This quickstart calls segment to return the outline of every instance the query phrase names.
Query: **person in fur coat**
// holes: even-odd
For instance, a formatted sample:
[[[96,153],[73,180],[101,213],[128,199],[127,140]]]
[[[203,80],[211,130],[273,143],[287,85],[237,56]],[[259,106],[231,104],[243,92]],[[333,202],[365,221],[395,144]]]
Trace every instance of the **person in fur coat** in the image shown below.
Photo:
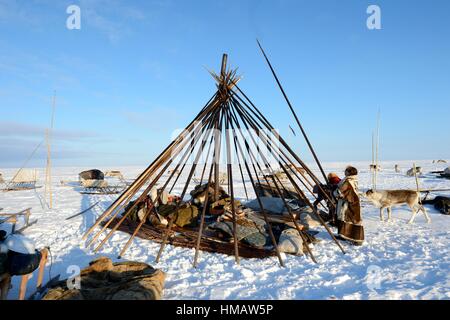
[[[335,192],[335,195],[338,200],[337,213],[337,219],[338,233],[340,238],[349,241],[355,245],[362,245],[364,238],[364,229],[362,223],[361,209],[358,191],[358,170],[350,165],[345,171],[345,178],[339,183],[338,188]]]

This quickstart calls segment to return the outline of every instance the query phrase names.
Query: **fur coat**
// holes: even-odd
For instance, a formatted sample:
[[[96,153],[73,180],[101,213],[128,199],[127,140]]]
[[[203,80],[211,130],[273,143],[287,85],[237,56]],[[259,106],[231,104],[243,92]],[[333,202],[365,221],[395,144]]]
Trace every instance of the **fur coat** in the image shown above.
[[[338,225],[338,229],[339,235],[345,239],[361,243],[364,239],[364,230],[362,224],[361,210],[360,201],[358,193],[358,183],[357,176],[348,176],[339,183],[337,191],[336,190],[338,201],[337,211]]]

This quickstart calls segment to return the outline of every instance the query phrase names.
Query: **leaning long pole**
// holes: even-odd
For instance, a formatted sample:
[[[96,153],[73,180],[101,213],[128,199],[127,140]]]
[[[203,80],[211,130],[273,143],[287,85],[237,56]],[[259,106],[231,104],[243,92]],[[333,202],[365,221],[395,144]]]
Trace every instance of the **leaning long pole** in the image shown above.
[[[53,96],[52,107],[52,111],[50,129],[47,129],[46,133],[47,147],[47,158],[46,179],[45,192],[45,196],[49,195],[49,209],[52,209],[53,205],[53,200],[51,182],[52,184],[51,175],[51,141],[54,124],[54,117],[56,105],[56,91]]]
[[[202,145],[198,151],[193,164],[187,178],[182,192],[180,196],[181,201],[176,204],[175,212],[178,212],[180,204],[186,193],[194,172],[197,166],[198,161],[202,153],[205,144],[209,137],[203,141]],[[172,229],[174,222],[174,218],[170,219],[170,220],[168,225],[163,236],[161,244],[155,260],[157,263],[159,262]],[[209,123],[211,124],[214,120],[211,116]],[[218,113],[216,117],[220,116]]]
[[[380,120],[380,110],[378,111],[377,120],[377,125],[376,138],[375,157],[375,162],[374,181],[374,188],[376,191],[377,187],[378,174],[379,166],[379,140]]]
[[[236,263],[240,265],[240,263],[237,233],[237,220],[235,199],[234,192],[233,179],[232,158],[231,154],[232,150],[231,151],[230,132],[230,121],[228,121],[229,114],[226,111],[225,129],[227,156],[227,160],[228,182],[231,200],[232,213],[233,223],[234,250]],[[229,103],[227,103],[227,108],[229,108]]]
[[[324,178],[328,185],[328,179],[322,166],[312,145],[303,127],[300,122],[298,117],[295,111],[292,106],[292,105],[279,80],[268,58],[259,41],[257,40],[258,45],[276,81],[289,107],[289,108],[295,119],[297,124],[299,127],[304,137],[313,156]]]
[[[161,176],[169,167],[177,155],[182,152],[182,151],[189,142],[189,140],[186,140],[178,146],[176,151],[173,151],[171,158],[167,159],[162,163],[158,164],[158,168],[165,164],[165,166],[158,175],[149,185],[130,208],[125,212],[120,220],[103,240],[99,246],[94,251],[98,251],[103,245],[112,235],[119,227],[130,213],[144,198],[150,191],[154,187]],[[95,242],[98,237],[102,234],[113,220],[120,212],[121,208],[125,206],[122,204],[119,210],[116,210],[115,214],[106,222],[102,228],[90,241],[87,246],[89,246]],[[186,149],[185,154],[182,158],[182,161],[186,155],[188,155],[189,150],[194,151],[190,148]],[[196,137],[202,134],[203,130],[202,128],[196,133]],[[172,178],[175,173],[175,171],[170,175],[168,182]],[[129,200],[132,196],[134,195],[130,195]],[[206,122],[205,124],[202,126],[206,126]],[[168,160],[168,163],[164,162]]]
[[[282,194],[280,187],[278,185],[277,181],[282,185],[281,181],[276,176],[272,167],[262,151],[259,149],[257,149],[259,155],[262,159],[266,168],[271,173],[271,177],[276,189],[279,198],[281,198],[284,204],[285,208],[287,208],[288,212],[295,227],[303,241],[305,245],[307,252],[310,256],[314,263],[318,263],[317,262],[307,243],[307,241],[301,230],[301,228],[296,220],[295,216],[292,211],[285,198]],[[255,156],[250,149],[249,152],[250,155],[259,166]],[[248,125],[244,122],[244,117],[240,117],[243,123],[247,130],[249,129]],[[250,135],[252,141],[255,145],[256,143],[255,139]]]
[[[375,178],[375,173],[374,175],[375,167],[375,134],[376,133],[372,132],[372,160],[371,165],[372,163],[371,169],[370,167],[371,172],[372,186],[375,191],[376,191]]]
[[[416,185],[417,191],[419,194],[419,204],[422,205],[422,201],[420,197],[420,190],[419,179],[418,179],[416,163],[415,164],[414,162],[413,167],[415,178]]]
[[[96,221],[86,232],[81,239],[86,240],[88,236],[92,233],[95,228],[113,212],[115,211],[120,204],[124,202],[124,200],[128,201],[142,186],[150,177],[153,171],[155,171],[155,167],[159,167],[159,163],[166,157],[169,156],[173,149],[180,144],[184,140],[184,132],[190,132],[195,125],[197,121],[203,118],[207,112],[214,107],[209,104],[211,104],[216,95],[214,95],[207,103],[205,106],[192,121],[177,138],[173,140],[165,150],[149,165],[145,171],[140,174],[138,178],[130,185],[128,189],[123,192],[113,203]]]
[[[274,235],[273,231],[266,212],[263,205],[262,201],[259,195],[256,191],[257,189],[256,184],[252,175],[249,165],[242,148],[237,138],[236,131],[238,131],[242,137],[242,132],[240,132],[240,127],[239,123],[234,120],[232,116],[229,116],[227,119],[229,122],[232,129],[234,140],[237,146],[243,160],[244,164],[246,170],[257,199],[261,212],[263,215],[268,230],[267,230],[272,243],[279,262],[282,267],[286,266],[285,265],[280,253],[277,242]],[[244,137],[243,138],[244,142],[247,148],[247,150],[250,154],[249,150],[248,145]],[[236,130],[233,124],[233,119],[235,122],[235,124],[238,129]],[[255,175],[258,180],[257,175],[255,169]],[[253,168],[255,168],[253,163]],[[258,181],[259,185],[261,183]]]
[[[333,240],[345,255],[345,252],[343,248],[329,228],[325,223],[320,215],[308,199],[304,193],[297,185],[284,167],[282,167],[284,171],[291,183],[299,194],[301,195],[303,199],[307,204],[313,211],[318,219],[325,228],[330,235]],[[290,150],[291,155],[295,157],[297,157],[297,162],[298,160],[301,164],[301,160],[291,151]],[[239,110],[239,104],[235,104],[238,108]],[[289,146],[285,146],[286,149]]]

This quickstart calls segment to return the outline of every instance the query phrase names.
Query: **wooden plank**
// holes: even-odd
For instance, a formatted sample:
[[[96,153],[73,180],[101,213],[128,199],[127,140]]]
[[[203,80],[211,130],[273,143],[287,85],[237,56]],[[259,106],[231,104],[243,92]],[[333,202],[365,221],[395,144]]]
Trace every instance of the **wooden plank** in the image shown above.
[[[21,276],[21,281],[19,291],[19,300],[24,300],[25,298],[27,287],[27,285],[29,278],[30,275],[28,274]]]
[[[45,268],[45,266],[47,262],[48,253],[48,249],[44,248],[46,249],[41,250],[41,260],[39,266],[39,271],[37,281],[37,289],[39,290],[41,288],[43,280]]]

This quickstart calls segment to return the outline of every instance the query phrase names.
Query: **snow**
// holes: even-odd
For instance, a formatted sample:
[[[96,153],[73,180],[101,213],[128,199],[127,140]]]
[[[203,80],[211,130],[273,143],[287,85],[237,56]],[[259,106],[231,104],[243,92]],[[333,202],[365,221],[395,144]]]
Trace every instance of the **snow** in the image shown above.
[[[145,262],[163,270],[167,274],[164,295],[166,299],[450,299],[449,253],[450,235],[450,218],[427,206],[432,222],[426,223],[423,214],[419,214],[414,225],[406,224],[412,213],[406,206],[393,209],[393,222],[380,222],[379,210],[363,200],[363,212],[366,240],[362,247],[354,247],[342,242],[346,252],[344,256],[322,227],[318,228],[320,242],[312,248],[318,264],[314,264],[307,256],[282,255],[287,267],[280,267],[276,257],[262,260],[256,259],[242,259],[240,265],[235,264],[234,257],[216,254],[201,252],[198,269],[192,267],[194,250],[190,249],[167,246],[159,264],[153,263],[160,245],[145,240],[135,239],[123,259]],[[24,234],[34,240],[38,249],[48,245],[51,249],[51,271],[48,263],[44,281],[58,274],[63,278],[71,277],[73,265],[83,268],[97,256],[108,256],[117,262],[117,256],[130,235],[118,232],[110,239],[98,254],[87,248],[81,238],[86,230],[118,195],[81,195],[73,187],[61,185],[60,181],[77,180],[77,173],[86,168],[53,168],[54,206],[52,210],[46,209],[43,197],[44,188],[28,191],[0,193],[0,206],[8,213],[32,207],[31,221],[38,219],[37,223],[25,230]],[[415,179],[405,175],[407,169],[411,168],[414,161],[381,163],[383,171],[379,173],[378,189],[416,189]],[[426,172],[420,179],[421,189],[450,189],[450,181],[437,178],[427,172],[446,169],[447,164],[434,164],[430,161],[415,161]],[[364,191],[372,186],[368,162],[353,163],[360,171],[360,189]],[[103,171],[119,168],[128,180],[135,177],[144,169],[136,167],[99,168]],[[335,171],[341,175],[348,163],[324,163],[326,172]],[[18,298],[19,277],[14,277],[9,299]],[[100,200],[99,204],[90,211],[69,221],[66,218],[91,206]],[[28,295],[34,291],[36,276],[28,282]],[[15,169],[2,170],[4,178],[12,178]],[[236,190],[238,196],[245,197],[241,183]],[[393,166],[398,163],[402,169],[402,173],[395,173]],[[450,195],[445,191],[434,195]]]

